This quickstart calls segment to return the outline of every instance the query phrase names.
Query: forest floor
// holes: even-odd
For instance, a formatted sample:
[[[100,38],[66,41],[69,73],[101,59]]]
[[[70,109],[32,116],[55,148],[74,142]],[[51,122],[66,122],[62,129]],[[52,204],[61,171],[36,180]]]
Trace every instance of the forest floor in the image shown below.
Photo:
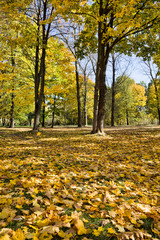
[[[64,128],[42,129],[38,132],[33,132],[28,128],[18,128],[12,129],[0,128],[0,223],[0,240],[23,240],[27,239],[40,240],[57,240],[62,239],[67,240],[71,239],[84,240],[102,240],[149,239],[156,240],[160,239],[160,127],[134,127],[132,128],[106,128],[106,136],[90,135],[91,129],[87,128]]]

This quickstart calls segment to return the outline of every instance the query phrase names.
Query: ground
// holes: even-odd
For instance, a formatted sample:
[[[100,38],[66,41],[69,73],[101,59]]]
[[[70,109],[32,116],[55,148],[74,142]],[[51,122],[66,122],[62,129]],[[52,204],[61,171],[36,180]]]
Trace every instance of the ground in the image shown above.
[[[33,132],[28,128],[23,128],[10,129],[0,128],[0,190],[1,194],[0,203],[0,240],[22,240],[27,239],[40,240],[51,239],[55,240],[64,239],[90,240],[143,239],[160,239],[160,131],[159,127],[137,127],[133,128],[105,128],[106,136],[90,135],[91,129],[87,128],[80,129],[76,128],[64,128],[42,129],[38,132]]]

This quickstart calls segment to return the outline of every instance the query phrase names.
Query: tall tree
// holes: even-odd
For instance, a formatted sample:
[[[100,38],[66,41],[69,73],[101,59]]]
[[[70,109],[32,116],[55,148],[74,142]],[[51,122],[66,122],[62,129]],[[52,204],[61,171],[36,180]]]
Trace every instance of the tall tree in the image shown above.
[[[75,69],[76,88],[77,96],[77,100],[78,118],[78,127],[82,127],[82,120],[81,103],[80,89],[79,76],[79,68],[78,70],[79,65],[79,61],[78,52],[76,44],[77,39],[80,32],[80,30],[81,26],[75,22],[75,20],[74,19],[72,23],[69,19],[68,22],[67,22],[63,20],[62,19],[64,26],[60,27],[62,26],[57,25],[57,29],[60,35],[60,39],[64,42],[74,57]]]
[[[39,124],[40,112],[42,104],[44,97],[45,76],[46,62],[45,64],[46,58],[46,51],[51,25],[51,21],[49,20],[51,17],[53,13],[54,7],[50,4],[48,0],[44,1],[40,0],[33,3],[33,8],[35,12],[34,18],[36,25],[37,29],[37,33],[36,38],[37,38],[36,42],[35,63],[35,110],[34,123],[33,130],[38,130]],[[41,38],[41,32],[42,34],[42,39]],[[41,41],[42,41],[42,45],[41,46]]]
[[[99,132],[103,134],[103,124],[105,113],[105,102],[106,94],[107,90],[105,81],[106,79],[106,69],[108,62],[109,57],[112,50],[119,42],[128,37],[137,33],[142,32],[146,29],[150,28],[155,23],[159,20],[158,5],[157,1],[151,1],[147,0],[143,1],[109,1],[101,0],[94,3],[97,10],[95,17],[97,21],[98,27],[98,54],[97,69],[95,87],[95,99],[94,114],[93,133]]]

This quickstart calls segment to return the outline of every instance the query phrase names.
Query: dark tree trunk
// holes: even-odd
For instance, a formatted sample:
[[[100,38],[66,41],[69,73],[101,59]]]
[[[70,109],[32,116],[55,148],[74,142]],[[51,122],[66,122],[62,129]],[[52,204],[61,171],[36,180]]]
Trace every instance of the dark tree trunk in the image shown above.
[[[9,128],[14,128],[14,105],[15,107],[14,100],[14,96],[15,98],[14,92],[14,88],[12,89],[11,102],[11,106],[10,119],[10,123]]]
[[[15,92],[14,94],[15,90],[15,79],[13,79],[12,89],[11,100],[11,104],[10,117],[10,121],[9,128],[14,128],[14,113],[15,105],[14,101],[15,97]],[[14,72],[15,62],[13,55],[13,53],[11,50],[12,54],[12,59],[11,57],[12,64],[12,68],[13,68],[12,72]]]
[[[4,127],[6,123],[6,121],[5,117],[3,118],[2,119],[2,126]]]
[[[106,94],[107,90],[105,82],[105,75],[106,69],[104,65],[104,69],[101,70],[101,76],[99,88],[99,103],[98,108],[97,125],[97,131],[95,132],[103,133],[104,122],[105,112],[106,98]]]
[[[84,72],[84,83],[85,87],[84,100],[84,126],[87,126],[88,125],[87,116],[87,78],[85,70]]]
[[[111,126],[114,126],[114,120],[115,106],[115,59],[113,54],[112,56],[112,70],[113,74],[112,83],[112,100],[111,115]]]
[[[98,81],[99,79],[97,75],[99,74],[98,67],[98,61],[97,63],[96,78],[95,82],[94,97],[94,106],[93,121],[93,127],[92,132],[93,134],[96,133],[97,127],[97,121],[98,111],[98,107],[99,91],[99,81]]]
[[[55,127],[54,126],[54,121],[55,115],[55,111],[53,109],[52,116],[52,123],[51,128]]]
[[[51,128],[55,127],[54,126],[55,113],[56,105],[56,95],[54,98],[54,102],[52,116],[52,123]]]
[[[39,98],[39,86],[40,82],[39,67],[39,53],[40,49],[39,44],[40,26],[40,7],[39,5],[39,10],[37,16],[37,44],[36,48],[35,65],[35,108],[34,121],[33,130],[38,130],[39,126],[40,111]]]
[[[46,49],[48,37],[48,34],[50,26],[50,24],[48,28],[47,33],[46,32],[46,24],[43,24],[42,27],[42,33],[43,41],[42,50],[42,54],[40,62],[40,70],[39,67],[39,44],[40,26],[40,7],[39,10],[37,17],[37,24],[38,28],[37,41],[36,54],[35,73],[35,113],[33,130],[38,130],[39,126],[40,113],[43,99],[44,93],[45,75],[45,65]],[[43,19],[44,21],[46,20],[47,6],[47,1],[44,1],[43,15]]]
[[[94,113],[93,128],[92,133],[96,133],[98,132],[103,134],[103,129],[105,113],[106,90],[105,76],[106,72],[106,68],[108,60],[109,53],[109,49],[106,48],[104,43],[102,41],[103,37],[102,26],[102,22],[99,22],[98,25],[98,56],[96,74],[95,90],[94,97]],[[99,15],[102,16],[103,14],[103,7],[102,0],[100,0]]]
[[[82,127],[82,121],[81,112],[81,108],[80,93],[80,89],[79,80],[78,65],[76,60],[75,63],[75,67],[76,75],[76,79],[77,93],[77,97],[78,111],[78,127]]]
[[[42,118],[42,127],[45,127],[45,94],[43,97],[43,105],[44,103],[43,107]]]
[[[160,125],[160,105],[159,98],[157,85],[156,80],[153,80],[154,85],[155,89],[156,96],[157,104],[158,120],[158,124]]]
[[[127,108],[126,110],[126,120],[128,126],[129,124],[129,116]]]

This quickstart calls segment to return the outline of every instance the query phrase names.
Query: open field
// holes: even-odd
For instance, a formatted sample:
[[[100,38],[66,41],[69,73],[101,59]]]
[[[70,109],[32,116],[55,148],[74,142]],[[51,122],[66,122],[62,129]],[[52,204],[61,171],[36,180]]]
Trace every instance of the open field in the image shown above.
[[[79,128],[67,128],[41,129],[40,132],[33,132],[28,128],[24,128],[10,129],[0,128],[0,190],[1,194],[0,201],[0,240],[18,239],[49,240],[69,239],[86,240],[147,239],[160,239],[160,127],[137,127],[133,128],[106,128],[106,136],[91,135],[89,128],[77,129]]]

